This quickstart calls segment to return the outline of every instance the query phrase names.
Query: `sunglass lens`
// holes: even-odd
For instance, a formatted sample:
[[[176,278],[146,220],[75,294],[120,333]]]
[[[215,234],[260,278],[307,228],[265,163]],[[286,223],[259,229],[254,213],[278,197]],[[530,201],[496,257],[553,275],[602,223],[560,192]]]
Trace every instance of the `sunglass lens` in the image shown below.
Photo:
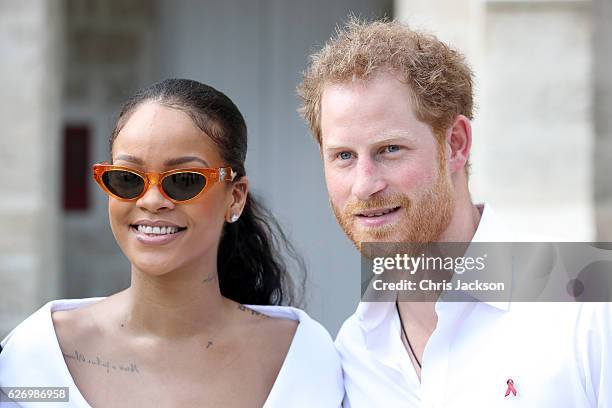
[[[197,196],[202,190],[206,184],[206,178],[201,174],[190,172],[183,172],[169,175],[162,180],[162,185],[163,189],[170,198],[179,201],[189,200]]]
[[[107,189],[116,196],[127,199],[132,199],[137,197],[142,193],[144,186],[144,180],[139,176],[137,174],[126,171],[116,170],[111,170],[103,173],[102,180]]]

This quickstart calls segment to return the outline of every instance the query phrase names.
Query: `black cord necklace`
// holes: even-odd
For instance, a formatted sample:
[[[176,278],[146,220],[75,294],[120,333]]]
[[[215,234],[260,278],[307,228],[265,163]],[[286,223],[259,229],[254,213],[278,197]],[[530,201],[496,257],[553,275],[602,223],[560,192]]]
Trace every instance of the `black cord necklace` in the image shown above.
[[[398,302],[396,300],[395,304],[399,319],[402,332],[405,338],[409,348],[420,370],[422,368],[421,363],[418,358],[411,344],[407,334],[404,326],[399,308]]]

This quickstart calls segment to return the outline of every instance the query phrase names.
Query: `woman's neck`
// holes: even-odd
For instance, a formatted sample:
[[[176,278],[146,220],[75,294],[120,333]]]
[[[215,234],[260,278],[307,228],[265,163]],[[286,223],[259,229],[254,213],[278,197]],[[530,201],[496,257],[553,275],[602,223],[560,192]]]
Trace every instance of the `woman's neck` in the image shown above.
[[[189,337],[198,333],[215,331],[220,328],[233,302],[223,297],[220,291],[215,264],[206,268],[186,268],[182,270],[177,270],[158,276],[148,274],[133,267],[131,286],[124,293],[124,313],[126,326],[143,334],[157,336],[161,338],[172,338]]]

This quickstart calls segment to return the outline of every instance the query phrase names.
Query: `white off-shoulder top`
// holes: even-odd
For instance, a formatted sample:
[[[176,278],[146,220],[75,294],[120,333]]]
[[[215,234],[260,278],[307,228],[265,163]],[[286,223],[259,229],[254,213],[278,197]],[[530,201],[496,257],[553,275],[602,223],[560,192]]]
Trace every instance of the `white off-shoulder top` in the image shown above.
[[[295,320],[299,322],[287,355],[276,380],[264,405],[265,408],[286,407],[316,407],[320,408],[341,406],[344,393],[341,364],[330,335],[322,326],[300,309],[284,306],[269,306],[247,305],[251,309],[270,316]],[[0,387],[69,387],[69,402],[0,402],[0,407],[33,407],[43,405],[47,408],[64,407],[90,408],[90,406],[78,390],[65,363],[55,331],[51,316],[53,311],[76,309],[93,303],[103,298],[89,298],[85,299],[55,300],[46,304],[20,324],[1,342],[2,350],[0,354]]]

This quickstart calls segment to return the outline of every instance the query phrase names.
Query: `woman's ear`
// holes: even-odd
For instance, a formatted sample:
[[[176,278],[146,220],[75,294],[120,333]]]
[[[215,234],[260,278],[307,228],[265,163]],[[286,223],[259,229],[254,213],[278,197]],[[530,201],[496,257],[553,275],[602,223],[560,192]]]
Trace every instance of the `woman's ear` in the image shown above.
[[[239,218],[244,208],[248,194],[248,180],[247,176],[243,176],[237,180],[232,182],[231,189],[231,199],[230,204],[226,213],[226,221],[230,223],[236,222]]]

